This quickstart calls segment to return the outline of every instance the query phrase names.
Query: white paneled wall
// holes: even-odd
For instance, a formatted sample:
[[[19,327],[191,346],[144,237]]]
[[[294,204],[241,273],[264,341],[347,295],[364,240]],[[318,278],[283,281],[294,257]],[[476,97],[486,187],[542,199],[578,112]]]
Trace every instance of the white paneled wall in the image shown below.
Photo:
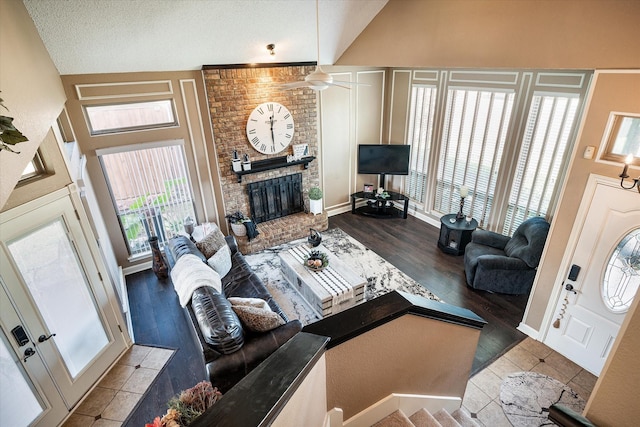
[[[370,69],[346,70],[336,67],[328,71],[333,75],[335,81],[348,81],[360,83],[349,90],[335,87],[320,92],[320,113],[319,123],[321,162],[321,171],[324,207],[330,216],[350,210],[350,194],[362,190],[364,183],[377,184],[377,176],[357,175],[357,144],[365,144],[388,143],[383,137],[386,81],[386,69]]]

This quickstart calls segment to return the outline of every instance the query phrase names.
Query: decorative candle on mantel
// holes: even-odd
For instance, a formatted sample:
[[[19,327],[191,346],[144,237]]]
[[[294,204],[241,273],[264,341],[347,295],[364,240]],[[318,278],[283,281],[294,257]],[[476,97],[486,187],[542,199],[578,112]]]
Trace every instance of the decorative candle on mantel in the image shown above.
[[[467,186],[465,185],[461,185],[459,191],[459,193],[462,198],[466,198],[468,196],[469,190]]]

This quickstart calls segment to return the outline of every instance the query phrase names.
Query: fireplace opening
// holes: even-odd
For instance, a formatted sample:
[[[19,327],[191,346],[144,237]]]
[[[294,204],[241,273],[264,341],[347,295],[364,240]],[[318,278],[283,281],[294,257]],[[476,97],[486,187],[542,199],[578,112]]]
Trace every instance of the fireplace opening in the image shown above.
[[[291,175],[270,179],[248,184],[247,189],[249,197],[249,201],[252,220],[256,223],[260,223],[304,211],[304,207],[302,189],[302,174],[298,173]]]

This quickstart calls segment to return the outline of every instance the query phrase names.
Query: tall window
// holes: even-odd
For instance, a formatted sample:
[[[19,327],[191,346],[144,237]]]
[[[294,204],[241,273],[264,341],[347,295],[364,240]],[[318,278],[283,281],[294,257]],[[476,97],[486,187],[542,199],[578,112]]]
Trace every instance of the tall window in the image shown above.
[[[97,150],[105,174],[122,231],[128,246],[130,255],[142,255],[150,252],[148,237],[157,236],[161,244],[183,229],[184,219],[188,216],[195,219],[193,199],[187,172],[183,145],[155,146],[147,148],[133,147],[129,150],[121,148]]]
[[[434,209],[441,212],[457,212],[460,199],[458,190],[461,185],[467,185],[471,190],[471,204],[468,208],[481,226],[491,211],[503,151],[514,100],[514,93],[510,92],[460,89],[450,89],[448,94],[439,156]]]
[[[590,80],[590,73],[579,71],[520,71],[428,70],[415,70],[413,76],[407,126],[407,144],[412,145],[410,171],[405,184],[410,199],[428,215],[436,216],[459,212],[460,186],[469,187],[469,195],[465,200],[464,213],[473,215],[481,227],[511,235],[524,220],[533,216],[551,216],[558,200],[560,186],[576,131],[577,124]]]
[[[570,134],[578,113],[579,97],[570,95],[547,95],[535,94],[532,100],[526,127],[518,157],[518,161],[510,191],[506,216],[502,234],[511,235],[520,223],[533,216],[545,216],[550,213],[550,209],[557,183],[565,163]]]
[[[412,199],[417,201],[423,204],[425,198],[427,179],[427,164],[429,157],[434,124],[436,95],[436,88],[419,85],[415,85],[412,89],[411,103],[410,107],[409,136],[409,144],[412,145],[412,151],[408,181],[408,196]]]

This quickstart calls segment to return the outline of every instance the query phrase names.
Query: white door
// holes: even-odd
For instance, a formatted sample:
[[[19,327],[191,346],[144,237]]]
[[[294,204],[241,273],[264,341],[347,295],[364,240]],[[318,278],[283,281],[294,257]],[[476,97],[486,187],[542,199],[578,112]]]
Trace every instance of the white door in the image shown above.
[[[594,192],[585,193],[581,208],[582,216],[578,216],[572,232],[576,244],[563,282],[559,284],[563,289],[554,313],[552,323],[548,330],[544,343],[595,375],[599,375],[609,354],[622,322],[640,283],[640,196],[637,191],[626,190],[600,182],[596,184]],[[580,266],[580,271],[572,281],[569,277],[572,265]]]
[[[18,341],[16,337],[20,337],[24,328],[21,320],[11,303],[4,287],[0,285],[0,323],[2,327],[0,331],[0,426],[51,426],[58,425],[66,416],[68,412],[65,404],[48,372],[43,360],[35,350],[32,342]],[[4,330],[10,330],[7,335]],[[13,324],[11,328],[6,327]]]
[[[29,376],[40,382],[48,381],[30,367],[41,361],[67,409],[72,408],[126,348],[126,344],[93,254],[70,197],[66,196],[50,201],[32,210],[27,210],[17,215],[3,215],[0,254],[1,276],[8,303],[17,314],[19,321],[5,320],[3,302],[2,330],[10,342],[15,339],[10,331],[21,325],[30,343],[16,349],[17,357],[21,359]],[[28,347],[34,351],[26,358],[24,352]],[[47,395],[47,399],[54,401],[55,397]],[[2,384],[3,394],[7,385]],[[6,404],[3,396],[2,407]]]

